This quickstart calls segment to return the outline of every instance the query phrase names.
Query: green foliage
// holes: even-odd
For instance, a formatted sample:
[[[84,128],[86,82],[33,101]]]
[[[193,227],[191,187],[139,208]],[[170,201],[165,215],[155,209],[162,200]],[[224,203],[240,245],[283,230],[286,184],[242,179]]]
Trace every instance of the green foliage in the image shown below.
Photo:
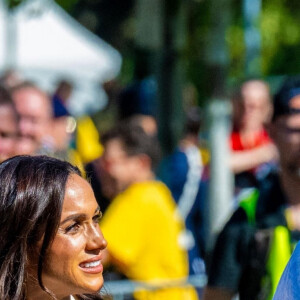
[[[78,0],[55,0],[57,3],[67,11],[69,12],[72,11],[73,7],[78,3]]]
[[[243,77],[245,62],[245,43],[243,42],[244,36],[244,32],[242,27],[238,25],[233,25],[228,28],[228,29],[226,33],[226,40],[228,47],[229,51],[230,63],[230,69],[229,73],[231,77]]]
[[[300,72],[300,67],[299,60],[295,54],[300,51],[299,41],[300,43],[300,21],[298,16],[300,7],[298,0],[277,0],[275,1],[265,1],[260,25],[262,34],[263,48],[262,56],[263,60],[263,70],[265,75],[274,74],[290,74]]]
[[[7,6],[9,9],[13,9],[19,5],[19,4],[23,2],[23,0],[5,0],[5,2]]]
[[[261,32],[261,62],[263,76],[269,76],[300,73],[300,17],[300,0],[262,0],[262,13],[257,21],[257,25]],[[94,32],[116,47],[124,56],[122,72],[120,77],[123,84],[130,82],[135,75],[136,54],[134,45],[137,22],[133,11],[136,0],[54,0],[86,26],[82,14],[91,14],[98,20]],[[186,68],[187,81],[195,86],[199,96],[198,103],[202,106],[211,95],[210,85],[214,80],[214,75],[208,67],[207,54],[208,41],[212,34],[212,25],[219,20],[212,20],[210,1],[186,1],[187,9],[186,16],[187,24],[185,49],[181,48],[180,59],[184,60]],[[232,19],[226,31],[225,39],[227,44],[229,57],[228,82],[233,82],[237,79],[245,78],[245,57],[246,51],[244,39],[244,27],[242,11],[243,0],[231,0],[223,3],[230,5]],[[17,7],[21,2],[31,0],[4,0],[10,9]],[[171,18],[180,1],[168,1]],[[224,8],[219,7],[221,13]],[[220,39],[225,38],[220,35]]]
[[[268,76],[278,74],[292,74],[300,72],[300,62],[297,57],[300,52],[300,21],[299,16],[300,4],[298,0],[263,0],[262,12],[257,24],[260,29],[262,45],[261,54],[262,72],[264,76]],[[232,21],[232,25],[228,28],[226,39],[228,45],[230,57],[230,77],[243,77],[245,65],[245,56],[244,29],[243,25],[240,5],[235,2],[233,9],[235,13]]]
[[[210,16],[208,12],[209,10],[209,5],[208,1],[195,2],[189,1],[189,7],[187,13],[187,41],[185,49],[183,55],[186,61],[186,70],[187,80],[193,84],[196,88],[198,92],[198,103],[201,107],[210,95],[210,91],[206,87],[206,83],[210,74],[207,69],[206,63],[206,59],[204,54],[207,43],[207,37],[209,34],[209,30]]]

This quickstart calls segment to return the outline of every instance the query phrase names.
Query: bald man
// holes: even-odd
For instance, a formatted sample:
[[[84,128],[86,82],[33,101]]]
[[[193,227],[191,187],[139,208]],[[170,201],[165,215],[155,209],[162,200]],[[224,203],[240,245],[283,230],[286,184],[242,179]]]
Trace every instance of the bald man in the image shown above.
[[[19,154],[34,154],[43,152],[41,148],[45,147],[45,143],[51,144],[51,123],[53,115],[52,105],[50,100],[46,93],[30,82],[24,82],[14,87],[11,91],[13,100],[16,106],[16,108],[20,116],[20,130],[21,136],[18,148]]]
[[[272,106],[269,88],[265,82],[260,80],[250,80],[242,84],[238,92],[233,99],[233,129],[230,138],[231,155],[230,158],[230,166],[235,175],[235,185],[239,188],[256,185],[256,178],[260,177],[261,171],[273,166],[278,161],[278,154],[275,146],[269,136],[265,128],[265,124],[269,122],[272,114]]]

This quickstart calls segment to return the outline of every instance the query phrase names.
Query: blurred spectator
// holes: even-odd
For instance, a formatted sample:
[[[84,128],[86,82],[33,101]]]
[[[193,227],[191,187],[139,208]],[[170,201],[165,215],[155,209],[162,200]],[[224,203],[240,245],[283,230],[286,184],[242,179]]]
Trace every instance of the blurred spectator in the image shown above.
[[[230,163],[232,170],[236,174],[235,181],[235,186],[239,188],[256,186],[257,181],[264,177],[270,170],[277,159],[277,151],[268,134],[263,125],[270,120],[272,109],[268,84],[260,80],[249,80],[244,83],[233,98],[233,129],[230,138],[230,144],[232,151]]]
[[[155,98],[157,94],[157,83],[153,77],[149,76],[141,79],[138,79],[128,86],[122,90],[119,96],[118,102],[119,110],[119,119],[123,120],[137,114],[148,115],[154,115],[156,110],[155,103]]]
[[[79,154],[83,163],[86,164],[96,159],[103,154],[103,148],[100,142],[100,136],[97,128],[92,118],[87,115],[85,115],[77,119],[77,124],[75,136],[75,147]]]
[[[4,86],[9,89],[21,83],[22,81],[21,77],[20,76],[15,70],[9,69],[4,72],[0,78],[0,84]]]
[[[19,122],[19,118],[16,109],[9,93],[4,87],[0,86],[0,162],[1,162],[17,154],[16,149],[17,144],[18,140],[19,130],[18,124]]]
[[[30,82],[21,82],[15,72],[9,72],[4,74],[2,79],[10,88],[15,105],[20,117],[20,137],[18,140],[16,153],[21,154],[44,154],[67,160],[83,169],[81,162],[74,151],[70,151],[70,143],[72,139],[73,132],[76,127],[76,121],[70,117],[67,111],[54,116],[53,109],[50,99],[46,93]],[[8,80],[12,77],[13,80]]]
[[[156,119],[152,116],[150,115],[138,114],[134,114],[136,115],[132,115],[130,118],[126,119],[126,123],[127,122],[132,126],[140,126],[145,132],[147,134],[151,136],[157,136],[157,131],[158,131]]]
[[[182,242],[189,251],[189,258],[190,274],[199,274],[205,272],[203,257],[204,259],[204,242],[203,223],[204,205],[207,193],[208,183],[208,170],[207,151],[201,148],[199,141],[199,135],[202,118],[201,113],[198,107],[194,107],[189,109],[186,115],[186,119],[183,136],[179,143],[179,145],[172,155],[163,161],[161,175],[163,180],[170,189],[178,207],[179,212],[185,221],[187,230],[182,235]]]
[[[73,87],[71,83],[69,81],[65,80],[61,80],[58,84],[53,96],[52,95],[52,100],[54,115],[56,118],[59,117],[70,115],[67,108],[67,103],[72,93]]]
[[[59,117],[54,117],[52,120],[52,127],[53,147],[53,151],[52,156],[68,161],[74,164],[82,170],[83,166],[81,160],[77,151],[73,148],[74,134],[76,127],[76,120],[71,116],[67,115],[63,115]],[[73,157],[74,155],[78,158]]]
[[[20,131],[21,135],[18,152],[21,154],[31,154],[42,153],[46,154],[53,151],[53,139],[51,135],[52,126],[51,122],[53,116],[53,112],[50,100],[46,93],[45,93],[32,83],[28,82],[23,82],[18,85],[14,86],[11,90],[13,100],[16,106],[16,108],[20,116]]]
[[[87,163],[98,157],[102,152],[102,147],[99,142],[99,133],[91,117],[87,115],[84,115],[76,119],[70,115],[70,113],[67,107],[74,88],[72,83],[66,79],[62,79],[58,83],[55,91],[52,97],[53,115],[54,113],[53,126],[53,134],[55,141],[56,155],[54,156],[61,158],[68,157],[67,160],[78,166],[83,171],[83,164]]]
[[[71,116],[66,106],[69,99],[72,93],[73,86],[69,81],[65,80],[60,80],[52,98],[53,115],[52,122],[52,134],[54,141],[54,151],[53,156],[62,159],[66,160],[79,167],[83,171],[83,165],[81,159],[79,155],[75,149],[74,144],[75,132],[77,124],[75,118]]]
[[[103,159],[102,155],[90,162],[85,165],[85,172],[94,192],[96,200],[101,208],[102,213],[104,213],[108,207],[111,201],[117,194],[117,190],[116,186],[115,181],[108,173],[105,169],[103,165]]]
[[[260,184],[241,200],[240,205],[222,231],[217,240],[212,258],[208,281],[208,286],[205,293],[204,300],[225,300],[232,299],[237,292],[240,300],[271,299],[274,293],[282,272],[290,256],[295,243],[300,237],[300,138],[300,79],[288,79],[276,95],[274,101],[274,112],[272,122],[268,125],[270,134],[279,151],[280,163],[280,173],[270,172]]]
[[[155,176],[153,171],[159,157],[159,148],[156,139],[146,134],[141,127],[133,127],[123,123],[102,136],[102,142],[105,148],[103,158],[105,168],[115,180],[119,195],[112,201],[101,222],[101,227],[109,244],[106,260],[118,267],[122,273],[132,280],[149,281],[158,284],[163,284],[166,279],[182,279],[188,275],[188,263],[186,253],[178,244],[179,236],[184,227],[179,216],[176,212],[176,205],[167,187],[161,182],[155,180]],[[195,291],[191,288],[164,288],[153,291],[139,291],[135,293],[135,299],[165,299],[180,300],[197,299]]]
[[[103,213],[105,212],[111,201],[118,193],[115,180],[111,177],[105,169],[103,165],[103,157],[101,156],[96,159],[85,165],[85,170],[87,175],[89,179],[95,195],[97,201],[100,206]],[[156,120],[152,116],[142,115],[135,115],[127,119],[126,118],[126,123],[129,128],[141,127],[148,135],[152,136],[156,136],[157,132],[157,127]]]
[[[122,86],[118,79],[113,79],[102,84],[102,87],[105,92],[107,96],[107,102],[104,108],[96,112],[92,117],[97,128],[100,134],[100,135],[108,130],[114,126],[118,120],[118,103],[117,105],[119,95],[121,90],[122,90]]]

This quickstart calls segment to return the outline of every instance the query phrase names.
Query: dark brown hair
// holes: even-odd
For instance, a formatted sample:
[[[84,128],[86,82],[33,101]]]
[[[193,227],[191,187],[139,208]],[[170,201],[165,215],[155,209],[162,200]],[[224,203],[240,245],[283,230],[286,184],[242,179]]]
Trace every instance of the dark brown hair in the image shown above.
[[[142,127],[135,124],[131,124],[130,122],[122,121],[114,127],[107,131],[101,137],[101,142],[105,147],[110,141],[115,140],[119,140],[121,143],[125,152],[128,156],[134,156],[138,155],[143,154],[147,155],[151,160],[151,166],[153,170],[159,163],[161,156],[160,146],[156,136],[151,136],[144,131]]]
[[[38,242],[43,238],[42,245],[38,254],[38,265],[37,276],[40,287],[54,298],[53,293],[44,286],[42,280],[42,273],[47,251],[50,247],[55,237],[59,226],[67,181],[70,175],[74,174],[81,175],[78,169],[67,162],[45,156],[17,156],[7,160],[0,164],[0,224],[1,228],[0,243],[0,300],[26,300],[26,280],[27,272],[28,254],[35,249]],[[80,299],[97,299],[97,295],[91,297],[87,296],[79,296]]]

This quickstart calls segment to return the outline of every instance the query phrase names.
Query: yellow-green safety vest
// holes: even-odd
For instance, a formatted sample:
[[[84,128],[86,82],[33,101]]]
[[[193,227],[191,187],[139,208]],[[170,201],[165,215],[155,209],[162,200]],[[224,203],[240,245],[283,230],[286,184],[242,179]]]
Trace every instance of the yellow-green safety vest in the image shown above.
[[[262,286],[267,284],[270,290],[269,294],[265,300],[271,300],[274,295],[281,276],[288,261],[292,253],[293,246],[291,244],[290,232],[286,226],[282,226],[275,227],[272,235],[271,242],[267,258],[266,269],[266,276],[263,277],[262,282]],[[240,201],[239,205],[245,212],[247,216],[248,223],[254,225],[256,224],[256,209],[259,196],[259,191],[256,189],[251,189]]]

